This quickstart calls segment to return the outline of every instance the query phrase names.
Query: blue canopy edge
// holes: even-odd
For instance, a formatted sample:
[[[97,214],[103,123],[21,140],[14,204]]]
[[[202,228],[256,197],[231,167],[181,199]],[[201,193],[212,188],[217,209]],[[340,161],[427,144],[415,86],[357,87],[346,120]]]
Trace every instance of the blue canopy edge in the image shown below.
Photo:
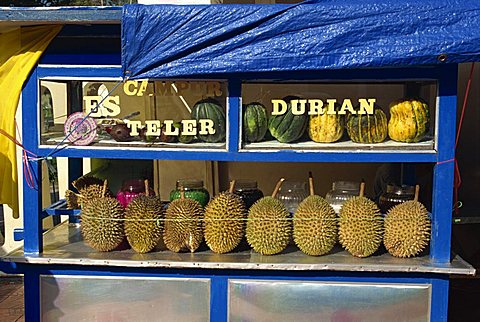
[[[210,76],[238,73],[289,71],[309,71],[329,69],[343,69],[455,63],[478,61],[480,57],[480,1],[442,0],[362,0],[316,0],[293,5],[212,5],[202,6],[144,5],[126,5],[123,10],[122,25],[122,69],[124,77],[136,79]]]

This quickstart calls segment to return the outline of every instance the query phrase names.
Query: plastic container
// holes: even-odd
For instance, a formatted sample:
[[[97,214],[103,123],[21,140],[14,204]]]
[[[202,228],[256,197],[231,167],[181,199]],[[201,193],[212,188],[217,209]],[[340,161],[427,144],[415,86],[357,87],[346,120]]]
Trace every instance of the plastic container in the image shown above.
[[[282,185],[277,194],[275,198],[283,202],[288,211],[292,214],[295,213],[296,210],[301,201],[303,201],[308,195],[307,186],[306,182],[290,181],[285,181]]]
[[[209,203],[210,197],[209,192],[203,186],[203,181],[195,179],[181,179],[176,182],[176,189],[172,190],[170,194],[170,201],[172,201],[180,198],[180,188],[183,186],[185,198],[189,198],[197,201],[204,207]]]
[[[360,185],[358,182],[342,181],[335,181],[332,185],[332,189],[326,195],[326,200],[333,208],[338,215],[343,204],[343,203],[349,199],[354,196],[358,196],[360,191]]]
[[[414,200],[415,194],[415,187],[406,185],[398,186],[389,184],[386,191],[380,196],[379,201],[379,207],[382,213],[382,214],[386,214],[389,209],[394,206],[410,200]]]
[[[236,181],[234,193],[240,196],[240,197],[244,202],[247,209],[248,209],[258,200],[264,196],[263,192],[257,188],[257,182],[253,180],[246,180],[240,179]]]
[[[141,194],[145,194],[145,181],[141,179],[133,179],[131,180],[127,180],[122,183],[122,187],[118,192],[116,196],[117,199],[125,209],[131,201],[137,196]],[[151,196],[155,195],[154,189],[149,188],[149,195]]]

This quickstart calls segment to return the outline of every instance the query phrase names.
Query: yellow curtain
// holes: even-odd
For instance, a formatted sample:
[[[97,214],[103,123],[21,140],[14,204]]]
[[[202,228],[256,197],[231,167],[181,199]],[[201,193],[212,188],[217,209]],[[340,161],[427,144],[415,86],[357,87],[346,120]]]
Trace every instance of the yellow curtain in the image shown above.
[[[15,115],[21,92],[23,85],[31,71],[35,66],[38,60],[50,42],[57,34],[60,30],[62,26],[36,26],[17,28],[9,32],[0,34],[0,130],[15,138]],[[15,144],[5,135],[0,132],[0,204],[7,204],[13,209],[14,217],[17,218],[19,213],[18,196],[18,186]]]

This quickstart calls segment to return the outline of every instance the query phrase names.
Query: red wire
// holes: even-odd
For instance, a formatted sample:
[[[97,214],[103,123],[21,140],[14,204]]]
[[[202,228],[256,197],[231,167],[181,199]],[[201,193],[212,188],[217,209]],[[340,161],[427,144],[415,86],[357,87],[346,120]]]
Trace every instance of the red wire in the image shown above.
[[[29,162],[29,158],[27,154],[27,153],[31,155],[33,157],[37,158],[37,155],[30,151],[25,148],[21,142],[20,142],[14,137],[2,129],[0,129],[0,134],[4,135],[6,137],[11,141],[18,146],[22,148],[22,152],[23,158],[22,157],[23,171],[25,176],[25,180],[27,184],[30,188],[35,189],[35,181],[33,177],[33,175]],[[18,133],[18,126],[16,122],[15,123],[17,131]]]
[[[456,136],[455,147],[455,153],[457,148],[462,127],[466,108],[467,104],[474,72],[475,62],[473,62],[470,71],[465,93],[462,109]],[[458,199],[459,189],[462,183],[459,166],[457,158],[455,156],[454,175],[454,205],[455,213],[458,214],[459,212]]]
[[[32,152],[28,150],[17,140],[12,136],[2,129],[0,129],[0,134],[2,134],[8,138],[11,141],[15,144],[22,148],[23,150],[24,151],[30,154],[31,156],[36,157],[38,156]]]
[[[463,123],[465,111],[466,109],[468,98],[473,77],[474,68],[475,66],[475,62],[473,62],[471,68],[468,80],[464,99],[463,103],[461,116],[460,118],[456,137],[455,148],[457,148],[458,143]]]

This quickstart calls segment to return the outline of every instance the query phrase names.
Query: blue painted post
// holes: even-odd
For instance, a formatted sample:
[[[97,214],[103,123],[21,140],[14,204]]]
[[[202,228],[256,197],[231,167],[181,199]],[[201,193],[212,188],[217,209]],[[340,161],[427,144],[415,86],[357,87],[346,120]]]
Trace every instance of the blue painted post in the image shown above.
[[[432,279],[432,289],[431,308],[431,312],[430,321],[435,322],[447,322],[448,318],[449,279],[445,274],[444,276],[439,276],[439,278]]]
[[[234,152],[238,151],[240,142],[241,124],[241,81],[237,79],[230,79],[228,83],[228,124],[227,128],[228,134],[227,138],[228,150],[230,152]]]
[[[40,296],[40,284],[39,273],[36,271],[34,266],[24,273],[24,293],[25,321],[32,322],[40,322],[41,313],[40,306],[41,301]]]
[[[455,152],[456,121],[457,65],[447,65],[441,68],[441,73],[438,85],[439,100],[436,124],[438,159],[437,163],[434,168],[432,205],[432,232],[430,250],[430,257],[433,262],[444,263],[450,262],[451,256],[450,252],[453,197],[454,162]]]
[[[41,201],[42,186],[41,183],[42,175],[40,162],[29,162],[29,168],[35,185],[34,189],[27,184],[27,175],[24,168],[23,179],[23,194],[24,228],[24,251],[26,255],[37,254],[42,252],[43,248],[42,223],[41,212],[42,208]],[[22,92],[22,138],[24,147],[33,153],[37,153],[39,133],[39,98],[37,76],[36,69],[30,76]]]
[[[210,313],[210,322],[224,322],[228,321],[228,284],[228,277],[221,275],[212,276],[211,280],[211,284]]]

